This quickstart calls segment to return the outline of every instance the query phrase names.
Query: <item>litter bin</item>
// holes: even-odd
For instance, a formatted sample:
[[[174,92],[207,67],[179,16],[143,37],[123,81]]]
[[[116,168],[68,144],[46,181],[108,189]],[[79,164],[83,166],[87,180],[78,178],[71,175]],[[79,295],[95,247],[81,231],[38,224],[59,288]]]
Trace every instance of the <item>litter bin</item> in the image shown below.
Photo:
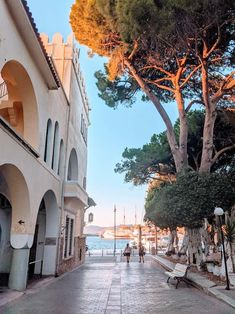
[[[151,249],[151,253],[152,255],[156,255],[156,251],[155,247],[152,247]]]

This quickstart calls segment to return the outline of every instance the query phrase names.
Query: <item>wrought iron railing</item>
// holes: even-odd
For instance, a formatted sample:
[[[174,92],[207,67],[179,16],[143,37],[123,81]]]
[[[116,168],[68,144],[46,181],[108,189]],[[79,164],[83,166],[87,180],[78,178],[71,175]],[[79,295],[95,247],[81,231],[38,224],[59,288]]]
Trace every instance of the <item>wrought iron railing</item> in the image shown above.
[[[4,80],[0,85],[0,99],[7,95],[8,94],[6,82]]]

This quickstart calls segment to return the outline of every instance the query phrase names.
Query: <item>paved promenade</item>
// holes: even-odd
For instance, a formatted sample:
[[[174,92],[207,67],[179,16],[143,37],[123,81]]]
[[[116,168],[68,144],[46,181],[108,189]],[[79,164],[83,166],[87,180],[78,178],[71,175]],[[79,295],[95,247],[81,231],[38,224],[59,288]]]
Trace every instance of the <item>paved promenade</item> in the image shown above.
[[[141,264],[134,260],[129,264],[122,262],[115,263],[112,257],[107,258],[91,258],[81,267],[74,271],[69,273],[62,277],[55,280],[48,286],[34,289],[29,289],[27,293],[16,300],[8,304],[0,309],[0,314],[108,314],[173,314],[184,314],[188,313],[207,314],[230,314],[235,313],[234,309],[218,300],[185,283],[180,283],[177,290],[173,284],[167,284],[164,272],[157,264],[146,260],[145,264]]]

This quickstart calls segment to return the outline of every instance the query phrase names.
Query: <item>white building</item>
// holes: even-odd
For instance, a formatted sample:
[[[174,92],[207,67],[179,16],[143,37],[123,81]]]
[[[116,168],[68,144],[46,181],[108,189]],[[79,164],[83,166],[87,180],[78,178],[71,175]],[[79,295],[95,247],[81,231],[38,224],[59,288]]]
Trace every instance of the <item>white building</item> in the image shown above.
[[[27,278],[35,274],[50,275],[59,274],[75,267],[83,262],[85,251],[85,239],[83,235],[84,217],[84,210],[89,206],[86,188],[87,149],[87,128],[89,124],[88,112],[89,108],[83,80],[79,69],[78,52],[74,47],[72,35],[68,37],[67,42],[63,42],[62,35],[56,34],[50,43],[46,35],[39,36],[25,0],[0,0],[0,7],[0,282],[8,284],[11,289],[24,290],[27,284]]]

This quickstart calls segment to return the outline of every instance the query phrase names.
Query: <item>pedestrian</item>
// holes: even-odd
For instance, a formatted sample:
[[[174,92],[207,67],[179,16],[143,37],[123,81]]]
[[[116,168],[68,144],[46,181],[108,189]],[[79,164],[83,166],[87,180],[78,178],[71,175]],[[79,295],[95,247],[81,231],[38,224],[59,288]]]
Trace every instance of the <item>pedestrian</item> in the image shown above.
[[[126,256],[126,261],[128,264],[130,260],[131,250],[131,246],[130,248],[129,243],[127,243],[125,248],[124,251],[124,256]]]
[[[140,264],[142,260],[143,264],[144,262],[145,248],[142,244],[141,242],[139,245],[139,262]]]

